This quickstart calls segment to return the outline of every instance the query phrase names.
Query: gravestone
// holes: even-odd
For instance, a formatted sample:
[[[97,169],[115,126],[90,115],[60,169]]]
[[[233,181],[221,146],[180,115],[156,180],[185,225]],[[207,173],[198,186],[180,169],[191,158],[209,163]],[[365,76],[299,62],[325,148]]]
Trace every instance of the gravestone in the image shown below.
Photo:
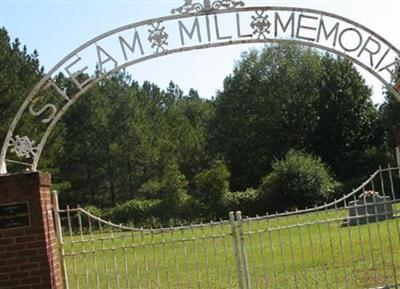
[[[57,247],[57,242],[53,218],[52,203],[50,189],[51,183],[49,174],[34,172],[28,172],[20,174],[0,176],[0,289],[63,289],[63,282]]]
[[[359,200],[349,202],[349,216],[346,224],[351,226],[364,224],[382,221],[387,220],[393,218],[393,213],[392,200],[390,196],[380,196],[377,192],[371,191],[367,191],[361,195]]]

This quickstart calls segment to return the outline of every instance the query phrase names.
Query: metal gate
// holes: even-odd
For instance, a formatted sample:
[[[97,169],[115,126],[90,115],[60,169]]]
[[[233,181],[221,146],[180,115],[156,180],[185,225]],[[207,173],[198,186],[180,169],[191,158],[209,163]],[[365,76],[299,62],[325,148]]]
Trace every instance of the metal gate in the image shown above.
[[[55,217],[66,285],[67,289],[91,288],[102,289],[142,289],[179,288],[218,289],[305,288],[400,288],[400,231],[397,200],[400,187],[397,168],[378,169],[365,183],[349,194],[324,206],[250,218],[243,218],[240,212],[230,214],[227,220],[176,227],[143,229],[117,225],[99,218],[80,208],[59,209],[57,199],[55,195]]]

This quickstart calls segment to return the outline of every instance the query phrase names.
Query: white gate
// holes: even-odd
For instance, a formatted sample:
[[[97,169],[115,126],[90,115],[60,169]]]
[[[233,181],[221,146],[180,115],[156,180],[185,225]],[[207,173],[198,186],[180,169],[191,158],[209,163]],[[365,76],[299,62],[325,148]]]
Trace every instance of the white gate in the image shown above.
[[[305,288],[400,288],[400,228],[397,216],[399,207],[397,203],[400,186],[397,167],[378,170],[356,190],[340,199],[320,207],[251,218],[243,218],[240,212],[230,214],[227,220],[185,226],[147,229],[126,227],[102,220],[81,208],[59,209],[55,197],[55,212],[66,286],[67,289],[91,288],[104,289],[144,289],[179,288],[218,289]],[[379,196],[372,192],[379,192]]]

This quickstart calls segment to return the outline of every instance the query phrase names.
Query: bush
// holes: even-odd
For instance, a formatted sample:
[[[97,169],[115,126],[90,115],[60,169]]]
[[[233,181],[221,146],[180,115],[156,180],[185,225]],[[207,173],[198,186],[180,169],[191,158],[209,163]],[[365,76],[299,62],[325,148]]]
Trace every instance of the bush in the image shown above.
[[[229,211],[240,211],[246,215],[254,215],[260,213],[265,213],[260,205],[260,196],[259,191],[253,188],[249,188],[245,191],[233,192],[229,192],[226,196],[226,205]]]
[[[107,211],[104,217],[110,220],[114,223],[119,223],[139,225],[149,224],[153,223],[153,221],[157,216],[158,208],[161,202],[160,200],[140,200],[134,199],[119,205]]]
[[[88,205],[82,208],[84,209],[84,210],[97,217],[102,218],[105,213],[103,209],[100,208],[93,205]]]
[[[188,183],[184,175],[181,173],[177,164],[172,164],[167,167],[163,180],[162,185],[163,198],[167,204],[167,207],[172,211],[179,211],[180,209],[187,201],[189,197],[187,193],[187,187]],[[173,216],[168,217],[174,217]]]
[[[271,212],[289,209],[309,207],[327,201],[332,194],[333,194],[340,184],[332,177],[326,165],[318,158],[304,153],[291,150],[286,155],[284,159],[273,163],[272,167],[273,169],[271,173],[264,177],[259,190],[267,210]]]
[[[204,205],[205,212],[205,216],[207,215],[212,218],[219,217],[224,209],[224,201],[229,191],[229,183],[230,173],[223,161],[215,161],[209,169],[204,170],[195,176],[194,181],[192,193],[193,196]]]
[[[206,210],[203,204],[198,200],[193,197],[189,197],[188,199],[183,205],[181,209],[180,221],[188,223],[193,222],[208,221],[210,220],[206,218],[206,219],[202,218],[203,215]]]

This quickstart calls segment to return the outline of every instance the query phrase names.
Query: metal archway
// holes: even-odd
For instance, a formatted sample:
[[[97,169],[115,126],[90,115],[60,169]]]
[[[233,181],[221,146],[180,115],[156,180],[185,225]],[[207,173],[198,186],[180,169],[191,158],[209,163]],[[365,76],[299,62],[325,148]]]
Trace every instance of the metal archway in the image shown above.
[[[0,174],[7,174],[7,163],[15,163],[32,170],[36,170],[44,147],[49,136],[57,123],[70,106],[76,102],[87,90],[111,74],[132,65],[166,55],[187,51],[241,44],[264,43],[277,43],[296,44],[321,49],[350,59],[373,75],[400,101],[400,82],[393,84],[400,64],[400,50],[375,32],[356,22],[338,15],[318,10],[292,7],[245,7],[244,2],[227,0],[196,2],[186,0],[184,5],[171,11],[171,15],[138,22],[117,28],[94,38],[73,51],[63,59],[40,80],[27,97],[14,118],[4,141],[0,157]],[[54,79],[61,72],[66,73],[74,83],[77,93],[71,96],[57,86]],[[35,138],[19,128],[21,118],[28,118],[37,124]],[[100,68],[100,74],[82,80],[77,76],[96,67]],[[227,25],[221,29],[222,20]]]

